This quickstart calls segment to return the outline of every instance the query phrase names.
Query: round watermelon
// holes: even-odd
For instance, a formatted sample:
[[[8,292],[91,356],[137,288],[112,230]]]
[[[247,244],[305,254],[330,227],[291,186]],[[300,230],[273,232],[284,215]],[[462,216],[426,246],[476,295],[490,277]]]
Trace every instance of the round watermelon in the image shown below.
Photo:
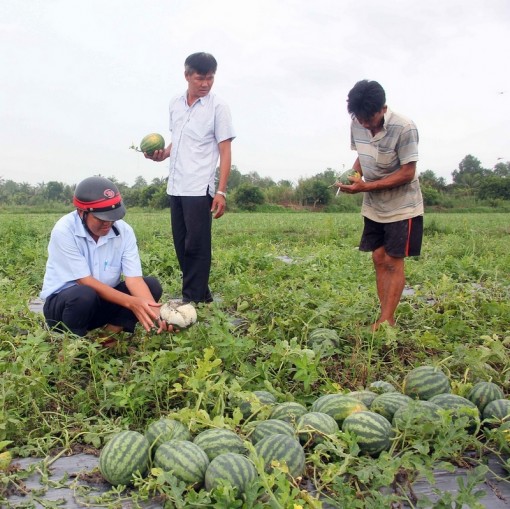
[[[339,431],[339,427],[335,419],[329,415],[321,412],[308,412],[300,417],[297,423],[297,433],[301,443],[310,443],[312,446],[322,442],[324,435],[331,435]]]
[[[157,450],[154,459],[154,465],[166,472],[169,472],[178,479],[186,483],[193,484],[202,484],[204,480],[206,471],[209,464],[209,460],[206,453],[197,445],[192,442],[185,440],[171,440],[160,445]]]
[[[156,150],[161,150],[165,148],[165,143],[164,139],[160,134],[156,133],[152,133],[147,135],[141,140],[140,145],[140,151],[146,153],[150,156],[152,156]]]
[[[356,442],[361,452],[374,456],[390,448],[394,435],[391,424],[386,418],[379,414],[371,411],[363,411],[352,414],[345,419],[342,426],[342,431],[351,433],[356,436]]]
[[[362,390],[358,391],[353,391],[348,394],[350,396],[355,398],[359,400],[369,409],[373,401],[378,395],[378,394],[372,391],[366,390]]]
[[[367,407],[359,400],[346,394],[329,394],[320,397],[314,401],[311,407],[311,412],[320,412],[328,414],[336,420],[339,426],[341,426],[344,419],[349,415],[356,412],[367,410]]]
[[[404,379],[403,386],[403,393],[415,399],[429,400],[434,396],[451,392],[450,382],[447,376],[437,367],[425,365],[427,366],[420,366],[411,370]]]
[[[485,407],[483,411],[483,419],[494,419],[502,421],[509,420],[510,416],[510,400],[501,398],[492,401],[488,403]]]
[[[388,392],[378,395],[373,401],[370,407],[372,411],[384,416],[390,423],[397,409],[408,404],[413,400],[408,396],[398,392]]]
[[[145,436],[149,442],[153,456],[158,448],[162,443],[172,440],[190,440],[191,436],[190,432],[186,426],[179,421],[167,418],[162,418],[156,421],[155,421],[149,425],[145,433]]]
[[[490,382],[482,381],[475,384],[468,393],[466,397],[477,406],[480,412],[482,412],[487,404],[495,400],[500,399],[504,399],[504,394],[501,388],[497,384]]]
[[[285,421],[276,419],[270,419],[253,423],[249,426],[252,430],[249,436],[253,444],[255,444],[267,436],[274,434],[284,434],[294,438],[295,434],[295,429],[291,424]]]
[[[274,395],[267,391],[262,390],[258,390],[244,395],[239,407],[244,418],[247,419],[251,418],[259,412],[265,407],[273,407],[277,403]]]
[[[298,440],[287,435],[279,434],[267,436],[255,444],[255,451],[265,462],[266,468],[271,469],[271,462],[276,461],[287,464],[289,474],[293,477],[297,477],[303,474],[305,466],[305,452]]]
[[[221,454],[229,452],[241,454],[245,454],[246,450],[243,440],[233,431],[227,429],[212,428],[203,431],[194,438],[193,442],[201,448],[207,455],[210,461]]]
[[[113,436],[107,443],[100,453],[99,462],[99,469],[104,478],[112,485],[127,485],[131,483],[133,474],[137,473],[144,475],[148,468],[150,456],[149,452],[150,448],[148,440],[140,433],[133,431],[123,431]]]
[[[468,399],[458,395],[452,394],[439,394],[428,400],[438,405],[443,409],[451,412],[453,421],[464,416],[468,418],[467,430],[471,432],[475,431],[478,427],[480,422],[480,417],[478,409],[475,404],[468,400]]]
[[[336,330],[327,328],[318,328],[313,330],[309,333],[307,343],[309,348],[311,348],[314,352],[318,353],[322,356],[330,356],[337,352],[340,341],[340,339]]]
[[[376,393],[377,394],[381,394],[389,392],[396,392],[396,388],[390,383],[385,381],[378,380],[373,382],[368,386],[369,390]]]
[[[276,405],[272,408],[270,415],[270,419],[277,419],[293,423],[297,421],[299,417],[308,412],[305,406],[297,402],[284,402]]]
[[[392,421],[393,427],[399,431],[406,431],[408,434],[410,428],[419,429],[422,435],[434,435],[435,429],[441,408],[440,406],[429,401],[425,400],[415,400],[398,408],[394,413]]]
[[[221,483],[226,483],[237,489],[238,494],[242,494],[250,484],[257,480],[258,476],[255,466],[247,457],[236,453],[226,453],[216,456],[210,463],[205,474],[205,487],[208,492],[221,485]]]

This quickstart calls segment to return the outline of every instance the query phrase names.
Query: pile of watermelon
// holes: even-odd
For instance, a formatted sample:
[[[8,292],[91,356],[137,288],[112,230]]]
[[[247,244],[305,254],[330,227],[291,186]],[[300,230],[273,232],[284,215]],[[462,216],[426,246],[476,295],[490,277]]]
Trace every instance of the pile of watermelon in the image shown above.
[[[322,395],[316,398],[309,407],[296,401],[278,402],[273,394],[265,390],[254,391],[236,405],[245,420],[240,430],[217,428],[203,429],[194,438],[185,424],[177,420],[164,417],[150,424],[144,434],[133,431],[123,431],[113,436],[101,451],[99,465],[103,477],[113,485],[129,485],[135,474],[146,475],[150,467],[155,467],[171,474],[191,487],[210,490],[227,482],[241,494],[259,478],[261,464],[268,472],[277,465],[285,465],[287,473],[294,478],[306,477],[307,455],[320,444],[332,437],[349,437],[357,443],[360,453],[375,457],[395,446],[395,437],[418,423],[423,425],[423,433],[431,433],[440,416],[446,411],[455,419],[462,419],[467,433],[478,433],[482,423],[489,428],[504,431],[501,436],[510,436],[510,403],[499,386],[491,382],[481,381],[475,384],[464,397],[453,393],[449,378],[439,367],[425,365],[412,370],[404,377],[401,392],[391,383],[384,381],[373,382],[363,390]],[[510,444],[501,443],[501,451],[510,454]]]

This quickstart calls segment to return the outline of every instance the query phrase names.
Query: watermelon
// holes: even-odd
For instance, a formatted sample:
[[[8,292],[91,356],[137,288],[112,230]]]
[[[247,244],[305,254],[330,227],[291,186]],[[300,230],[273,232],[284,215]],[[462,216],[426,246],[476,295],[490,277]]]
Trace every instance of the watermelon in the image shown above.
[[[403,384],[403,393],[415,399],[430,400],[434,395],[449,393],[451,390],[450,382],[447,376],[437,367],[425,365],[413,369],[405,376]]]
[[[233,431],[226,429],[213,428],[202,431],[194,438],[193,442],[201,448],[207,455],[210,461],[220,454],[231,452],[240,454],[244,454],[246,451],[243,440]]]
[[[468,422],[467,431],[473,431],[478,427],[480,419],[478,408],[469,400],[461,396],[452,394],[441,394],[433,397],[429,401],[438,405],[445,410],[451,411],[453,420],[464,416],[468,417]]]
[[[367,410],[367,408],[360,400],[345,394],[329,394],[320,397],[314,401],[311,407],[311,412],[320,412],[328,414],[336,420],[339,426],[341,426],[344,419],[349,415],[356,412]]]
[[[337,352],[340,341],[338,334],[334,329],[324,328],[318,328],[311,331],[308,336],[307,344],[314,352],[318,353],[322,356],[330,356]]]
[[[486,405],[483,411],[483,419],[495,419],[503,421],[507,420],[510,416],[510,400],[502,398],[490,402]]]
[[[179,421],[172,419],[162,418],[156,421],[155,421],[149,425],[145,433],[145,436],[149,442],[151,449],[152,455],[154,455],[158,447],[163,443],[172,440],[190,440],[191,435],[187,427]]]
[[[348,394],[350,396],[355,398],[359,400],[369,409],[373,401],[378,395],[377,393],[367,390],[361,390],[359,391],[353,391]]]
[[[376,393],[377,394],[382,394],[388,392],[396,392],[396,388],[390,383],[385,381],[378,380],[371,383],[368,387],[369,390]]]
[[[468,393],[466,397],[473,403],[478,407],[479,411],[483,413],[483,411],[486,405],[491,402],[498,399],[504,399],[504,394],[501,388],[497,385],[491,382],[482,381],[475,384]]]
[[[321,442],[323,435],[331,435],[339,431],[339,427],[335,419],[329,415],[321,412],[308,412],[300,417],[297,423],[297,433],[301,443],[305,443],[309,442],[313,445]]]
[[[289,474],[293,477],[297,477],[303,474],[305,466],[305,452],[298,440],[287,435],[281,434],[274,434],[266,437],[259,441],[255,446],[255,451],[264,461],[267,469],[271,470],[271,462],[276,461],[287,464]]]
[[[187,440],[171,440],[160,445],[157,450],[154,459],[154,465],[166,472],[169,472],[178,479],[186,483],[193,484],[202,484],[204,480],[206,470],[209,464],[209,460],[206,453],[197,445]]]
[[[405,431],[412,427],[414,428],[419,427],[423,434],[425,431],[425,426],[433,433],[436,424],[439,417],[440,406],[427,400],[416,400],[400,407],[394,413],[392,421],[393,427],[400,431]]]
[[[295,434],[295,431],[293,426],[289,423],[285,421],[276,419],[269,419],[263,421],[255,422],[250,426],[253,430],[250,435],[250,438],[253,444],[255,444],[265,437],[274,434],[284,434],[294,438]]]
[[[413,400],[408,396],[398,392],[388,392],[378,395],[373,401],[370,407],[371,410],[385,417],[390,423],[393,418],[394,414],[399,407],[407,405]]]
[[[297,402],[284,402],[276,405],[272,408],[270,415],[270,419],[277,419],[289,422],[295,422],[301,416],[308,412],[305,406]]]
[[[164,139],[160,134],[156,133],[152,133],[147,135],[141,140],[140,145],[140,151],[146,153],[150,156],[152,156],[156,150],[161,150],[165,148],[165,143]]]
[[[148,440],[140,433],[133,431],[122,431],[113,436],[107,443],[100,453],[99,462],[99,469],[104,478],[112,485],[127,485],[131,483],[133,474],[138,473],[144,476],[148,468],[150,456],[150,446]]]
[[[356,442],[361,451],[366,454],[373,456],[389,449],[394,435],[391,424],[386,418],[379,414],[371,411],[363,411],[352,414],[345,419],[342,425],[342,431],[351,433],[356,436]]]
[[[272,407],[277,403],[274,395],[267,391],[262,390],[258,390],[247,394],[241,402],[239,406],[240,409],[245,420],[252,417],[265,407]]]
[[[205,475],[205,487],[208,492],[221,485],[222,481],[237,489],[238,494],[242,494],[250,484],[254,482],[258,477],[257,471],[253,463],[245,456],[235,453],[224,453],[217,456],[212,460],[207,468]]]

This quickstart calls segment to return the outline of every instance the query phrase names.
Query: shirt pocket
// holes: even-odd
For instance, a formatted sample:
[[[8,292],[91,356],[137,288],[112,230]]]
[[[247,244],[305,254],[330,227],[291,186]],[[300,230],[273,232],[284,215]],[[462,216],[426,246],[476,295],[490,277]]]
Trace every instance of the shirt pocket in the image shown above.
[[[389,150],[379,149],[377,156],[377,166],[384,168],[398,167],[397,153],[393,150]]]
[[[214,127],[212,121],[204,122],[198,122],[191,119],[190,120],[185,127],[184,131],[188,136],[197,141],[202,141],[214,136]]]
[[[111,265],[107,265],[104,269],[101,276],[101,281],[106,284],[112,287],[116,286],[120,280],[121,270],[120,266]]]

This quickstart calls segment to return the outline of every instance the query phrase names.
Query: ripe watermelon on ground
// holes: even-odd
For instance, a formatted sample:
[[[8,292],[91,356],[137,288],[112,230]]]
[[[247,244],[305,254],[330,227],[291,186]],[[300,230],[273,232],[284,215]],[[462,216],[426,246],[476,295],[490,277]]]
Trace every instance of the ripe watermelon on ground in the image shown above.
[[[307,413],[307,408],[303,405],[297,402],[283,402],[275,405],[272,409],[269,418],[272,419],[277,419],[293,423],[297,421],[303,414]]]
[[[503,421],[505,420],[509,420],[510,416],[510,400],[502,398],[492,401],[485,406],[483,413],[483,419],[495,419]]]
[[[504,394],[502,390],[499,386],[494,383],[485,381],[482,381],[475,384],[468,393],[466,397],[478,407],[479,411],[483,413],[483,411],[486,405],[491,402],[498,399],[504,399]]]
[[[344,419],[349,415],[356,412],[367,410],[367,407],[359,400],[346,394],[328,394],[320,397],[314,401],[311,407],[311,412],[320,412],[328,414],[336,420],[339,426],[341,426]]]
[[[227,483],[238,490],[238,494],[242,494],[250,484],[254,482],[258,477],[256,469],[251,460],[244,456],[236,453],[226,453],[216,456],[210,463],[205,474],[205,487],[208,492],[218,487],[223,482]]]
[[[307,443],[309,442],[314,445],[322,441],[324,435],[331,435],[339,431],[339,427],[335,419],[329,415],[321,412],[307,412],[298,419],[296,430],[301,443]]]
[[[389,449],[394,435],[391,424],[386,418],[379,414],[371,411],[363,411],[352,414],[345,419],[342,426],[342,431],[351,433],[356,436],[356,442],[362,452],[373,456]]]
[[[241,454],[245,454],[246,450],[243,440],[233,431],[226,429],[213,428],[202,431],[194,438],[193,442],[201,448],[207,455],[210,461],[220,454],[229,452]]]
[[[311,331],[308,336],[307,345],[315,352],[317,352],[322,355],[330,355],[335,354],[339,346],[340,339],[336,330],[327,328],[318,328]]]
[[[164,139],[160,134],[156,133],[152,133],[147,135],[141,140],[140,145],[140,151],[146,153],[150,156],[152,156],[156,150],[161,150],[165,148],[165,143]]]
[[[452,394],[441,394],[433,397],[429,401],[440,406],[443,409],[451,412],[453,420],[455,420],[461,417],[468,417],[468,423],[467,430],[472,432],[479,426],[480,420],[480,416],[479,411],[475,404],[468,400],[468,399],[458,395]]]
[[[130,485],[134,473],[139,473],[144,476],[148,468],[150,454],[149,451],[150,448],[148,440],[140,433],[133,431],[122,431],[113,436],[107,443],[100,453],[99,462],[99,469],[104,478],[112,485]]]
[[[172,440],[190,440],[191,436],[190,432],[186,426],[179,421],[167,418],[162,418],[151,423],[148,427],[145,433],[145,436],[150,443],[152,455],[154,455],[158,447],[163,443]]]
[[[295,429],[291,424],[285,421],[276,419],[269,419],[252,423],[247,427],[252,429],[249,437],[254,445],[255,444],[267,436],[274,434],[284,434],[294,438],[295,434]]]
[[[429,435],[434,434],[441,407],[438,405],[426,400],[412,400],[409,404],[399,407],[395,412],[392,421],[393,427],[399,431],[406,431],[408,434],[410,428],[419,429],[422,435]]]
[[[262,408],[266,407],[270,407],[275,406],[277,402],[275,396],[267,391],[261,390],[257,390],[243,396],[243,398],[239,406],[240,409],[244,418],[247,419],[252,417],[259,412]]]
[[[389,421],[391,422],[397,409],[408,404],[413,400],[408,396],[398,392],[388,392],[378,395],[373,401],[370,407],[371,411],[378,413],[383,416]]]
[[[353,391],[348,394],[350,396],[355,398],[359,400],[369,409],[373,401],[378,395],[378,394],[372,391],[366,390],[362,390],[358,391]]]
[[[403,384],[403,393],[415,399],[430,400],[434,395],[449,393],[451,390],[450,382],[447,376],[438,368],[434,366],[425,365],[413,369],[405,376]]]
[[[298,440],[287,435],[281,434],[277,434],[267,436],[255,444],[255,450],[258,456],[262,457],[265,463],[266,468],[270,469],[273,461],[283,462],[288,466],[289,474],[293,477],[297,477],[303,474],[305,466],[305,452]]]
[[[174,475],[178,479],[186,483],[195,484],[202,484],[204,480],[209,461],[207,454],[197,445],[192,442],[185,440],[171,440],[160,445],[157,450],[154,459],[154,465],[159,468]]]
[[[396,388],[390,383],[385,381],[379,380],[373,382],[368,386],[368,390],[369,390],[376,393],[377,394],[381,394],[389,392],[396,392]]]

